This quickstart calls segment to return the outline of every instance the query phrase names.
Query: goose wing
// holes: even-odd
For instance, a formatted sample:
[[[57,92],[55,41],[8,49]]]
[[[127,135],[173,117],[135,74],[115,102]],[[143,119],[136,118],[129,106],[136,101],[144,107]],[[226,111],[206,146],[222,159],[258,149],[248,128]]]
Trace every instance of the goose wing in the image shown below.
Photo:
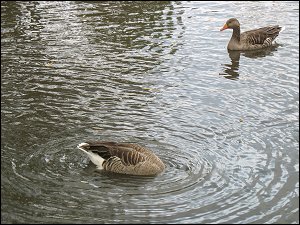
[[[243,32],[241,35],[241,39],[246,42],[253,45],[258,44],[265,44],[266,41],[273,41],[278,35],[281,29],[282,28],[277,25],[276,26],[272,26],[264,27],[257,29],[249,31]]]
[[[85,142],[89,145],[88,150],[99,155],[106,160],[111,161],[115,161],[119,159],[125,166],[134,165],[145,161],[145,155],[141,152],[136,151],[136,150],[132,144],[124,144],[126,143],[119,144],[115,142],[94,142],[88,141],[90,142]]]

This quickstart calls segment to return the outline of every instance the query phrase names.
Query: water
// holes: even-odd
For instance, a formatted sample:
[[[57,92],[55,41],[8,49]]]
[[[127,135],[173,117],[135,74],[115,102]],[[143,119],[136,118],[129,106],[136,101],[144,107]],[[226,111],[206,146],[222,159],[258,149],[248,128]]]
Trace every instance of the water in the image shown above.
[[[299,224],[299,2],[1,2],[1,209],[1,223],[292,223]],[[135,142],[152,149],[166,164],[165,172],[156,177],[135,177],[97,172],[83,153],[76,149],[76,145],[88,139]],[[241,31],[278,24],[286,28],[277,38],[278,45],[270,49],[253,52],[227,52],[226,46],[231,36],[231,31],[218,31],[230,16],[238,18],[242,24]]]

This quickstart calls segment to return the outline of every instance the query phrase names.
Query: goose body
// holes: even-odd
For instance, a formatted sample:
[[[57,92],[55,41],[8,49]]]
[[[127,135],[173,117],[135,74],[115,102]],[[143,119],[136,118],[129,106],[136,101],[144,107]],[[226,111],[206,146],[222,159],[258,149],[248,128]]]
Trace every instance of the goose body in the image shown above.
[[[227,48],[230,50],[253,50],[265,48],[273,45],[272,44],[272,43],[278,35],[282,28],[278,25],[272,26],[263,27],[258,29],[248,31],[241,33],[240,30],[240,25],[239,21],[235,18],[228,19],[224,26],[219,30],[222,31],[226,29],[233,29],[232,37],[231,38],[228,44]]]
[[[160,173],[164,170],[165,166],[163,162],[151,151],[137,144],[127,143],[106,142],[98,141],[89,141],[79,144],[77,147],[88,155],[92,162],[96,165],[98,169],[111,172],[118,173],[134,175],[152,176]]]

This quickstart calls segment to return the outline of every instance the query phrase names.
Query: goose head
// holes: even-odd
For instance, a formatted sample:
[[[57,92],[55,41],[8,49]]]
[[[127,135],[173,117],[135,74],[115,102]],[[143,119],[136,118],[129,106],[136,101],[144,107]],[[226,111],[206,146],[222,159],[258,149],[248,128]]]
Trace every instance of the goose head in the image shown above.
[[[240,24],[238,20],[236,18],[232,18],[228,20],[227,21],[224,25],[220,30],[221,31],[225,30],[226,29],[231,29],[240,28]]]

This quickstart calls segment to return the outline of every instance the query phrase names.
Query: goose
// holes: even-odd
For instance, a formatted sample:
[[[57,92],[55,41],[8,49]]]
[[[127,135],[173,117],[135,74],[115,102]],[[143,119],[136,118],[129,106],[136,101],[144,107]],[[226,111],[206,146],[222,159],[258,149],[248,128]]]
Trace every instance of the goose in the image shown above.
[[[231,38],[227,46],[228,50],[253,50],[265,48],[273,45],[272,44],[272,43],[278,35],[282,28],[279,25],[263,27],[261,28],[240,33],[240,25],[239,21],[235,18],[228,19],[224,26],[219,30],[222,31],[226,29],[233,29],[232,37]]]
[[[103,141],[87,141],[78,145],[77,147],[84,152],[97,167],[97,169],[111,172],[131,175],[152,176],[157,175],[162,172],[165,168],[164,164],[153,152],[146,148],[134,143],[122,143]]]

